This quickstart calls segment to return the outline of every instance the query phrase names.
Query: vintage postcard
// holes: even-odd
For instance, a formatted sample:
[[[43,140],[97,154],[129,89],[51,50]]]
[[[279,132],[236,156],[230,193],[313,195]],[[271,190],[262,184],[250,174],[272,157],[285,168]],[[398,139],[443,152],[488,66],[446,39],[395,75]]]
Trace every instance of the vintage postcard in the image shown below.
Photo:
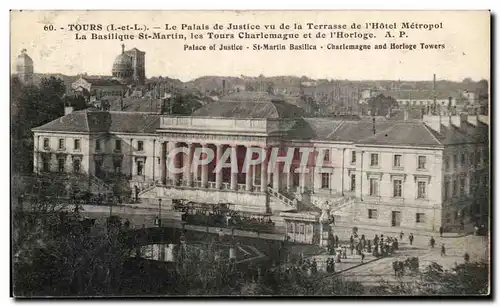
[[[486,297],[491,296],[490,193],[490,11],[28,11],[11,11],[10,63],[11,147],[12,296],[19,298],[47,297],[200,296],[465,296]]]

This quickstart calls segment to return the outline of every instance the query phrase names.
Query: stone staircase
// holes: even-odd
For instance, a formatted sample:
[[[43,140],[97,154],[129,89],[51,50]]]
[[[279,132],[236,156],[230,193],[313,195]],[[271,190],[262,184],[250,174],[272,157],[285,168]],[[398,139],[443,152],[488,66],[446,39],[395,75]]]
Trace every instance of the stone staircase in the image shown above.
[[[298,201],[296,199],[292,200],[292,199],[279,192],[271,187],[268,187],[268,192],[269,196],[275,200],[276,200],[285,205],[285,211],[297,210],[298,205]]]

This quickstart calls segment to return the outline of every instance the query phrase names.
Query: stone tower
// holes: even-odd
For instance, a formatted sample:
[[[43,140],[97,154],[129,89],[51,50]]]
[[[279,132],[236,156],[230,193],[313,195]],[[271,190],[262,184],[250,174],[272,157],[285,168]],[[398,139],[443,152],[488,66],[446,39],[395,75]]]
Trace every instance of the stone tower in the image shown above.
[[[28,50],[24,49],[20,52],[22,53],[17,57],[16,62],[16,74],[20,81],[26,84],[31,84],[33,83],[33,79],[34,69],[33,60],[28,56],[26,52]]]

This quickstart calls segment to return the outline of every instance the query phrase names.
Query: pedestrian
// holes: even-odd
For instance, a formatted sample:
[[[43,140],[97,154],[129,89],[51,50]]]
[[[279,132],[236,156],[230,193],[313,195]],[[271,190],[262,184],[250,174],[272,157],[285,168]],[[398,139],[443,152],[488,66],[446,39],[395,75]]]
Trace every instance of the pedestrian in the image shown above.
[[[369,240],[367,240],[367,252],[370,253],[371,253],[371,241]]]
[[[430,244],[431,248],[434,248],[435,244],[435,240],[431,235]]]
[[[311,266],[311,272],[312,274],[316,274],[317,272],[317,264],[316,259],[313,259]]]
[[[354,246],[352,243],[350,246],[351,257],[353,255],[354,247]]]
[[[362,251],[361,253],[361,263],[365,262],[364,261],[365,255]]]
[[[462,219],[460,222],[460,232],[461,234],[464,230],[465,226],[464,227],[464,222]]]
[[[440,226],[439,230],[440,236],[441,237],[443,237],[444,230],[443,226]]]
[[[364,249],[366,244],[366,240],[364,234],[363,234],[360,239],[361,250],[362,249]]]
[[[354,243],[354,238],[351,234],[350,241],[350,242],[351,247]]]
[[[411,234],[410,232],[409,239],[410,245],[412,245],[414,237],[412,232]]]
[[[339,239],[337,235],[335,235],[335,247],[338,247],[339,243]]]
[[[400,239],[402,242],[404,234],[402,230],[400,233]]]
[[[466,252],[465,252],[464,256],[464,260],[467,264],[469,262],[470,258],[469,254]]]
[[[441,247],[441,256],[443,256],[444,258],[446,250],[445,249],[445,244],[443,243]]]

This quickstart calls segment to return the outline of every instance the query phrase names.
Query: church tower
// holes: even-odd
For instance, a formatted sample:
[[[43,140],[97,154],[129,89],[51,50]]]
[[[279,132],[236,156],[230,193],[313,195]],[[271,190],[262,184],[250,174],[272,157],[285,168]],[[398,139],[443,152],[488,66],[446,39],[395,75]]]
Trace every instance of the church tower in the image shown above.
[[[34,69],[33,60],[27,55],[26,51],[28,50],[24,49],[20,52],[22,53],[17,57],[16,62],[16,74],[20,81],[24,83],[25,84],[31,84],[33,83],[33,79]]]

